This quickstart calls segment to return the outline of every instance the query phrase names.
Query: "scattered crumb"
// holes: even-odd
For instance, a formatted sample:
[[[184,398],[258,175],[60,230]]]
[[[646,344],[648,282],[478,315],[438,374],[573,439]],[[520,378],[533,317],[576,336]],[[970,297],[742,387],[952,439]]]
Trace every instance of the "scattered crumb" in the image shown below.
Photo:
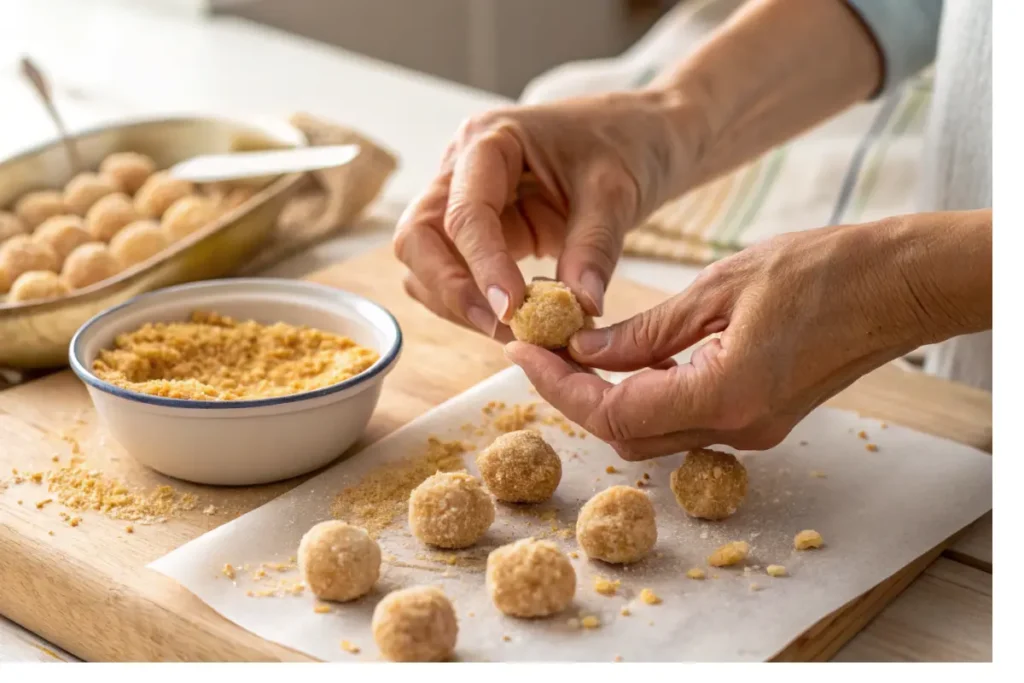
[[[652,620],[651,622],[650,620],[648,625],[652,627],[655,625],[654,621]]]
[[[471,618],[475,617],[475,612],[471,611],[467,613],[467,616]]]
[[[709,531],[705,530],[700,533],[700,537],[702,540],[706,540],[709,535]]]
[[[222,574],[233,581],[236,577],[236,573],[234,567],[230,563],[226,563],[222,569]]]
[[[568,553],[569,557],[573,559],[578,559],[579,555],[577,551],[572,551]]]
[[[744,541],[733,541],[722,546],[715,550],[707,559],[708,565],[716,567],[732,566],[742,561],[746,558],[749,551],[749,544]]]
[[[81,522],[82,521],[81,517],[73,517],[68,520],[68,524],[72,527],[77,527]]]
[[[47,531],[48,535],[53,536],[55,535],[53,531],[51,530],[49,530]]]
[[[624,606],[623,606],[620,611],[621,616],[627,617],[631,615],[631,612],[628,607]]]
[[[503,635],[501,639],[505,642],[509,642],[511,641],[511,637],[507,635]]]
[[[662,603],[662,599],[658,596],[649,588],[645,588],[641,590],[639,597],[645,604],[652,605],[657,605]]]
[[[322,603],[318,603],[314,606],[313,611],[318,614],[325,614],[331,612],[331,608],[329,605]]]
[[[580,621],[580,623],[583,628],[590,629],[594,629],[599,628],[601,624],[600,620],[597,616],[591,615],[583,617]]]
[[[43,472],[36,472],[29,475],[29,479],[34,483],[41,484],[43,479]]]
[[[620,655],[616,655],[613,660],[615,662],[622,662],[623,660],[622,656]]]
[[[866,450],[870,452],[878,452],[879,449],[877,445],[872,443],[868,443],[865,447]]]
[[[59,455],[53,455],[51,459],[51,461],[55,463],[59,462]]]
[[[340,648],[347,653],[355,655],[360,653],[360,648],[357,646],[346,640],[342,640],[340,644]]]
[[[203,509],[203,514],[208,515],[213,515],[217,513],[217,507],[212,504]]]
[[[639,487],[643,487],[646,483],[644,480],[640,479],[639,478],[636,482],[636,486]]]
[[[808,445],[808,441],[805,440],[801,440],[799,443],[800,446],[806,446]]]
[[[23,500],[20,499],[16,501],[18,505],[22,505],[23,504]]]
[[[129,524],[124,527],[125,532],[131,534],[134,532],[134,526],[131,524]]]
[[[699,568],[695,567],[690,569],[686,572],[686,576],[691,579],[696,580],[701,580],[705,579],[706,575],[704,571]]]
[[[827,478],[827,475],[823,472],[816,470],[814,470],[809,473],[811,477],[816,478]]]
[[[644,480],[650,480],[650,475],[646,472],[644,472],[643,475],[642,474]]]
[[[785,567],[781,565],[768,565],[766,569],[766,573],[770,576],[775,577],[783,577],[787,576],[787,571]]]
[[[53,502],[53,498],[46,498],[34,504],[37,509],[41,509],[48,504]]]
[[[606,596],[614,596],[621,584],[621,581],[617,580],[610,580],[605,577],[597,576],[594,582],[594,590],[599,594]]]
[[[607,474],[614,474],[618,472],[618,471],[614,466],[608,465],[605,470]]]
[[[862,430],[857,433],[858,437],[864,440],[867,440],[868,438],[866,431]]]
[[[756,592],[762,590],[762,588],[759,584],[755,583],[751,583],[749,586],[749,590],[752,592]]]
[[[883,421],[880,425],[881,430],[882,429],[886,429],[888,428],[888,424],[884,422]]]
[[[820,533],[814,530],[804,530],[795,535],[794,542],[794,548],[797,550],[804,550],[816,548],[820,548],[823,544],[823,539]]]

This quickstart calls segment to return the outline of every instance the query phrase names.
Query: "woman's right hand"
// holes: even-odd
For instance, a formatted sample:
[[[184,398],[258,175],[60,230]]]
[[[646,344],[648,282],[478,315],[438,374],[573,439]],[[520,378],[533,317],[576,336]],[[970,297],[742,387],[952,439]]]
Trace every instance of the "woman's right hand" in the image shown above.
[[[410,269],[404,281],[407,292],[438,315],[507,342],[512,336],[506,324],[524,299],[525,283],[516,262],[527,256],[553,256],[558,260],[556,277],[572,289],[589,315],[601,315],[605,290],[620,255],[625,233],[663,202],[683,190],[683,175],[692,164],[694,145],[682,135],[673,120],[681,104],[678,97],[652,90],[575,99],[533,107],[514,107],[485,113],[465,121],[444,155],[440,171],[423,194],[411,204],[399,221],[394,243],[397,256]]]

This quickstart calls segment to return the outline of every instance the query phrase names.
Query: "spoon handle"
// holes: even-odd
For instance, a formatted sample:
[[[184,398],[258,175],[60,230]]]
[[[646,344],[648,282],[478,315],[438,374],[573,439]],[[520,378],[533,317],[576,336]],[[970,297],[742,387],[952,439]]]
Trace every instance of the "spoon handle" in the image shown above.
[[[46,79],[42,73],[28,57],[23,57],[21,61],[22,73],[33,86],[47,110],[63,142],[73,174],[77,174],[82,168],[81,160],[74,142],[69,136],[62,120],[53,101],[50,88]]]

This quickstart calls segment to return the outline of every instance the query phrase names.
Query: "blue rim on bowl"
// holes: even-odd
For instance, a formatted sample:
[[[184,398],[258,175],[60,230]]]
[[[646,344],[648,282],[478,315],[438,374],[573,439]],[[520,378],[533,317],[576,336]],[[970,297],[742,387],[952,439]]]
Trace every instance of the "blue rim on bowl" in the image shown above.
[[[329,386],[305,392],[270,398],[233,401],[202,401],[154,396],[122,388],[98,378],[81,362],[79,355],[82,336],[93,326],[105,318],[123,309],[160,295],[204,287],[213,282],[227,282],[234,284],[261,283],[274,282],[277,278],[232,278],[225,280],[212,280],[182,284],[138,295],[121,304],[108,309],[92,317],[77,330],[69,344],[69,363],[72,370],[83,382],[96,389],[132,401],[162,407],[204,410],[227,410],[282,405],[327,396],[353,387],[368,381],[390,368],[398,357],[403,346],[403,334],[395,317],[384,307],[362,296],[349,292],[343,292],[384,315],[394,328],[394,342],[370,368],[350,378]],[[343,291],[315,283],[290,280],[283,280],[292,285],[334,294]]]

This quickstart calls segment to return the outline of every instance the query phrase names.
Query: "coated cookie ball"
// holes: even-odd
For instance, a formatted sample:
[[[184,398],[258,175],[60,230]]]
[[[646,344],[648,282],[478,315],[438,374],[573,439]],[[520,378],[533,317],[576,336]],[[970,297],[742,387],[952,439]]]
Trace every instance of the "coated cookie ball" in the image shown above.
[[[0,211],[0,244],[14,236],[27,233],[28,229],[22,221],[17,216],[12,213],[4,211]]]
[[[381,554],[378,544],[362,529],[340,521],[320,522],[311,528],[301,539],[298,552],[299,568],[306,584],[317,597],[326,600],[344,602],[356,599],[369,592],[379,577],[381,560]]]
[[[374,610],[371,625],[374,640],[385,658],[394,662],[437,662],[449,659],[454,652],[458,633],[458,625],[453,607],[441,589],[434,587],[414,587],[391,592],[380,601]]]
[[[136,211],[141,217],[156,218],[161,218],[170,206],[180,199],[194,193],[194,186],[190,181],[172,178],[165,172],[155,172],[147,179],[135,195],[134,204]]]
[[[58,267],[58,257],[51,248],[46,245],[35,242],[27,235],[17,235],[4,242],[0,249],[0,293],[7,292],[16,280],[23,274],[30,271],[56,271]]]
[[[127,226],[112,238],[109,247],[112,254],[124,269],[147,260],[167,248],[170,243],[159,224],[153,220],[146,219],[133,222]]]
[[[69,213],[64,203],[62,192],[54,190],[45,190],[26,194],[14,204],[15,213],[28,230],[33,230],[47,219],[59,215]]]
[[[48,219],[36,229],[32,236],[33,241],[49,246],[58,257],[58,269],[62,266],[67,256],[77,247],[93,240],[86,230],[84,220],[78,216],[68,215],[52,217]]]
[[[734,514],[744,499],[747,492],[748,478],[746,469],[734,455],[707,449],[696,449],[689,452],[681,466],[670,474],[670,485],[677,502],[690,516],[710,520],[722,520]]]
[[[156,164],[151,158],[145,155],[133,152],[122,152],[109,155],[100,164],[100,173],[116,184],[121,191],[131,195],[136,193],[156,170]]]
[[[536,432],[528,430],[518,430],[501,435],[477,457],[476,462],[488,490],[500,501],[514,503],[533,503],[545,501],[551,497],[560,482],[562,471],[561,461],[552,447]]]
[[[215,220],[219,214],[216,204],[211,199],[197,195],[191,195],[177,200],[164,214],[161,225],[165,235],[170,241],[177,241],[197,231]]]
[[[563,610],[572,602],[576,587],[576,573],[568,557],[553,542],[528,538],[498,548],[490,553],[487,561],[486,582],[493,604],[506,615],[525,618],[550,616]]]
[[[567,286],[560,282],[537,279],[527,285],[524,301],[511,320],[510,327],[516,339],[550,349],[566,348],[572,335],[590,323],[575,296]]]
[[[120,266],[105,244],[95,242],[80,245],[70,253],[65,261],[62,271],[62,276],[66,284],[72,289],[81,289],[115,276],[120,270]]]
[[[583,506],[578,517],[576,528],[577,541],[589,557],[616,564],[636,562],[644,557],[655,545],[657,538],[654,508],[646,494],[635,488],[618,484],[598,493]]]
[[[85,218],[86,228],[94,240],[108,242],[123,228],[139,218],[131,199],[124,193],[114,193],[99,199],[87,212]]]
[[[84,172],[75,176],[65,187],[63,196],[64,202],[70,212],[79,216],[84,216],[97,201],[106,196],[120,191],[118,186],[109,178],[89,172]]]
[[[472,546],[484,535],[495,519],[494,502],[475,477],[461,472],[449,473],[439,472],[426,479],[411,493],[409,501],[409,523],[413,535],[422,542],[441,548],[456,549]]]
[[[49,271],[28,271],[19,276],[14,282],[10,289],[9,298],[10,302],[22,302],[60,297],[69,293],[66,285],[56,273]]]

